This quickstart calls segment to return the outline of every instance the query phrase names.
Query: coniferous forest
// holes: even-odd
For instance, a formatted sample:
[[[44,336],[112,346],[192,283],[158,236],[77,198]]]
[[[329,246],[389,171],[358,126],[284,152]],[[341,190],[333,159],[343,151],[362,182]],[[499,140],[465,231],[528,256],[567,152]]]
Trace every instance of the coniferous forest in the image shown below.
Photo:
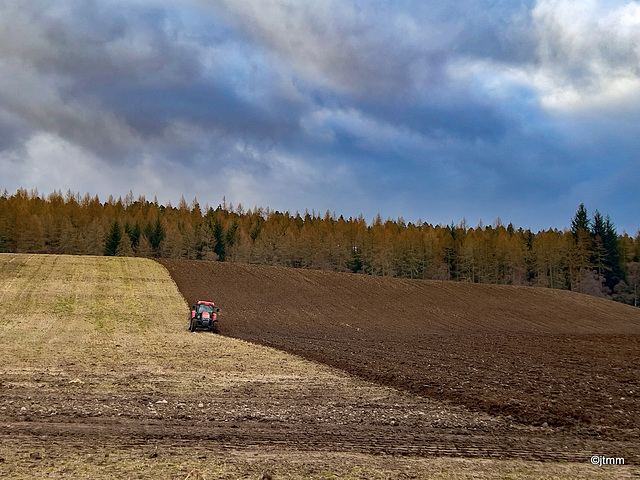
[[[132,194],[103,202],[96,196],[57,192],[44,196],[20,188],[14,195],[5,191],[0,197],[0,252],[79,254],[179,258],[253,263],[397,277],[448,280],[468,282],[538,286],[576,291],[638,306],[640,302],[640,235],[618,234],[611,219],[596,210],[591,217],[581,203],[568,230],[551,229],[535,233],[497,220],[490,226],[469,227],[465,221],[447,226],[406,222],[401,218],[383,221],[379,215],[368,224],[363,217],[345,219],[329,212],[284,213],[256,207],[248,209],[223,202],[215,208],[201,207],[195,198],[189,205],[182,197],[177,206],[163,205]]]

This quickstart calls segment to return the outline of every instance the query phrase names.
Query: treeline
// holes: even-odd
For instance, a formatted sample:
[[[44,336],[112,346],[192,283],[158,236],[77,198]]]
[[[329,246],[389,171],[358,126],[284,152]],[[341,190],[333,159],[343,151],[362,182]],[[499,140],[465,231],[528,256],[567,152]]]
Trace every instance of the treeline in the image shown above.
[[[11,195],[5,191],[0,197],[0,252],[20,252],[164,257],[255,263],[409,278],[437,279],[469,282],[539,286],[577,291],[635,305],[640,304],[640,233],[633,237],[617,234],[612,220],[596,211],[591,218],[581,204],[568,230],[551,229],[535,233],[496,221],[493,225],[469,227],[464,220],[458,225],[433,225],[421,222],[407,223],[401,218],[383,221],[379,215],[368,225],[362,216],[346,219],[327,212],[322,215],[312,212],[290,214],[261,208],[247,209],[223,203],[216,208],[201,208],[196,199],[189,205],[182,197],[177,206],[163,205],[140,196],[135,201],[131,192],[123,198],[110,198],[103,204],[96,195],[55,192],[45,196],[22,189]]]

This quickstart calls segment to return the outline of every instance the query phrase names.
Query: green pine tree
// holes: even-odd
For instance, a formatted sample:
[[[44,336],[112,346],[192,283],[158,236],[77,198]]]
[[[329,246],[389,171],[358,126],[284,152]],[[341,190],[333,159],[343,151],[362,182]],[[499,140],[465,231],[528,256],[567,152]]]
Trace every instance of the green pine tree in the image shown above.
[[[120,225],[116,218],[111,225],[109,233],[107,236],[106,240],[103,254],[106,256],[115,256],[117,250],[120,243],[122,237],[122,233]]]
[[[617,283],[624,279],[624,273],[620,253],[618,236],[614,225],[609,216],[607,215],[604,222],[604,230],[603,245],[606,252],[606,257],[605,262],[607,266],[607,269],[605,273],[606,284],[612,291]]]
[[[587,213],[587,211],[583,203],[581,203],[571,223],[571,230],[575,237],[579,233],[577,232],[581,230],[585,232],[590,232],[590,222]]]

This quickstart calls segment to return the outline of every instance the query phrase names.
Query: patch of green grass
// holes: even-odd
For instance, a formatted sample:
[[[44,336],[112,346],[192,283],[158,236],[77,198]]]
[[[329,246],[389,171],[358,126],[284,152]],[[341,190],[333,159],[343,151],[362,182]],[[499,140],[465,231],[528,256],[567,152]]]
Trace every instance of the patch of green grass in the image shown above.
[[[77,302],[75,295],[61,294],[56,296],[54,305],[51,310],[51,314],[59,316],[60,315],[72,315],[74,312],[75,306]]]

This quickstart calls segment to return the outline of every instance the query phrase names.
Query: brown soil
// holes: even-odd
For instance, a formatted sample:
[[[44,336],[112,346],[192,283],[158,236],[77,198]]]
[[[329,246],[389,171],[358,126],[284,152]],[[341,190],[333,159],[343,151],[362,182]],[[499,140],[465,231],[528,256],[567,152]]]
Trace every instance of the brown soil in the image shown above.
[[[196,468],[208,479],[263,478],[296,479],[515,478],[634,478],[640,471],[638,436],[638,311],[595,299],[560,292],[388,279],[236,264],[164,261],[188,300],[213,299],[221,306],[221,335],[186,330],[188,307],[161,264],[144,259],[40,255],[0,254],[0,478],[168,478],[182,480]],[[600,467],[589,464],[591,455],[624,458],[625,465]]]
[[[222,308],[219,333],[294,353],[341,369],[366,380],[491,416],[495,420],[478,428],[463,424],[435,431],[410,422],[381,420],[381,425],[393,425],[392,434],[386,430],[376,443],[383,450],[413,453],[436,451],[444,454],[584,460],[589,452],[609,452],[626,458],[627,463],[640,461],[640,310],[605,300],[564,291],[531,288],[395,279],[251,265],[206,262],[161,260],[190,304],[198,300],[213,300]],[[330,438],[331,430],[325,433],[312,432],[320,438]]]

